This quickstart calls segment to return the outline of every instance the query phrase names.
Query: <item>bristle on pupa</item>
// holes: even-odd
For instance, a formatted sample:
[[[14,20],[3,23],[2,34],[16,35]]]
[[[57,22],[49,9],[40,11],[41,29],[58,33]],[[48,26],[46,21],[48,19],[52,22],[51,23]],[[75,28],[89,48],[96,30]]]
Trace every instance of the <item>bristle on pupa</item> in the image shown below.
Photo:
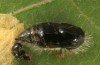
[[[69,51],[70,53],[79,54],[81,52],[86,52],[90,46],[91,47],[93,44],[92,38],[93,39],[92,35],[86,34],[84,39],[84,43],[77,48],[75,49],[73,49]]]

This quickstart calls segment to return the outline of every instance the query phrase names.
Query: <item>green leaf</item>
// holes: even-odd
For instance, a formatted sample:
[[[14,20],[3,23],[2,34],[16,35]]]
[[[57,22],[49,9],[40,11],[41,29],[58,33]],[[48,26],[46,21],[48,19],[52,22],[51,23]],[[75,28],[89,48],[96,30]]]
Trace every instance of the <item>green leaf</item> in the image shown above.
[[[30,62],[27,62],[23,60],[18,60],[17,63],[18,61],[17,65],[100,65],[100,43],[100,24],[100,0],[54,0],[53,2],[43,5],[42,5],[39,7],[29,10],[25,12],[23,12],[15,16],[19,19],[19,20],[25,23],[25,27],[27,28],[38,23],[45,22],[64,22],[68,23],[81,27],[88,35],[92,35],[93,38],[91,42],[92,43],[94,44],[89,48],[85,51],[87,52],[77,54],[69,55],[67,55],[64,59],[60,59],[54,56],[56,54],[49,54],[48,52],[44,52],[40,54],[42,55],[38,55],[38,53],[33,53],[32,50],[31,50],[26,47],[27,48],[26,50],[32,52],[29,52],[29,56],[30,54],[32,59]],[[3,13],[10,13],[15,11],[21,8],[28,6],[28,5],[42,1],[43,0],[0,0],[0,12]]]

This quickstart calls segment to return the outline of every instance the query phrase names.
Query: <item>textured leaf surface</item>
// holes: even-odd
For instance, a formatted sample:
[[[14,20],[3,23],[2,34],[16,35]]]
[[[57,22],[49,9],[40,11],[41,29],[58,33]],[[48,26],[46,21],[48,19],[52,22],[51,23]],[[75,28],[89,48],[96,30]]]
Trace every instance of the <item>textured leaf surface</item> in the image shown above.
[[[47,55],[48,53],[46,52],[39,55],[35,53],[29,52],[30,55],[31,53],[32,61],[28,62],[22,60],[18,60],[18,65],[45,65],[63,65],[100,65],[100,39],[100,21],[100,0],[54,0],[53,2],[42,6],[38,7],[16,15],[17,18],[25,23],[25,26],[26,28],[37,23],[44,22],[64,22],[73,24],[82,28],[87,33],[91,35],[92,35],[93,39],[93,46],[88,49],[87,52],[81,53],[77,55],[66,56],[66,58],[64,59],[60,59],[56,57],[53,55]],[[0,0],[0,13],[10,13],[24,7],[29,5],[33,3],[39,2],[42,0]],[[28,48],[27,51],[30,51]]]

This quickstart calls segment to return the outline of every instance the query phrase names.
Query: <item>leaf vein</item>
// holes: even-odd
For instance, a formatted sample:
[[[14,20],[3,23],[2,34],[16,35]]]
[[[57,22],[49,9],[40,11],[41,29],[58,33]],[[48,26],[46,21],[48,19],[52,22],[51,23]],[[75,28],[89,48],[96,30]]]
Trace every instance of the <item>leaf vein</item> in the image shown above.
[[[100,30],[98,26],[96,26],[96,24],[84,13],[73,0],[69,0],[69,1],[77,10],[81,15],[82,16],[88,21],[91,26],[95,28],[97,32],[100,32]]]

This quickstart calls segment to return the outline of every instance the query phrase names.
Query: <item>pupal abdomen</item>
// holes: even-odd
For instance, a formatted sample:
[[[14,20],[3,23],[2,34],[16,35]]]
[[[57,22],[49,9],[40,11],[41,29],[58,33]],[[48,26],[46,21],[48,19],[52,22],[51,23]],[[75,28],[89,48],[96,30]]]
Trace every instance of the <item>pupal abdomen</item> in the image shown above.
[[[34,25],[33,28],[35,32],[35,36],[37,39],[39,43],[37,44],[40,46],[46,48],[59,48],[57,47],[71,49],[79,47],[84,41],[84,36],[85,36],[84,32],[81,28],[70,24],[64,23],[39,23],[41,24]]]

